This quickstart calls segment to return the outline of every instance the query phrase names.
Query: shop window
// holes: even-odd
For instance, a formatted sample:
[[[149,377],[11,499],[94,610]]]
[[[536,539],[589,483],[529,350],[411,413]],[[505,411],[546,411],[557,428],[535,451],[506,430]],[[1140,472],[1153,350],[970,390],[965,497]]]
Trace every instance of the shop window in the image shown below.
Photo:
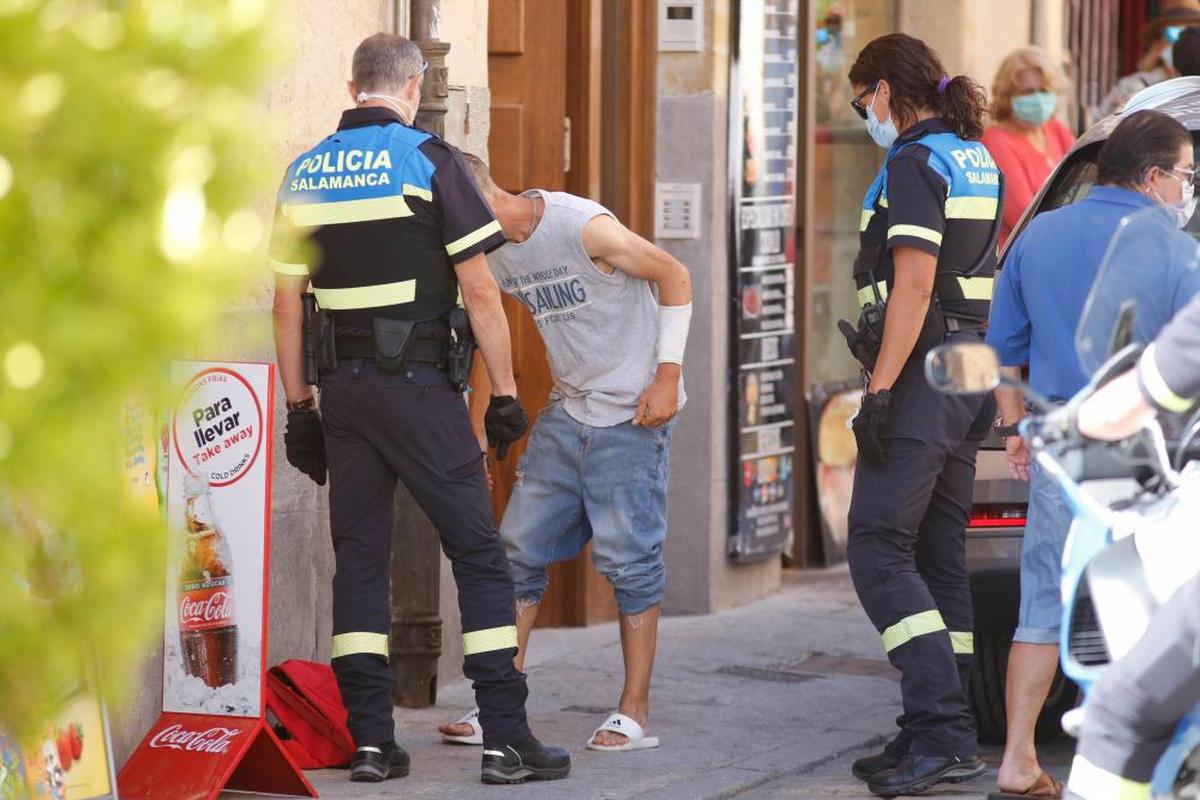
[[[859,366],[850,355],[836,324],[839,318],[857,320],[857,306],[851,270],[859,242],[860,210],[864,194],[883,161],[884,152],[870,140],[863,122],[848,104],[851,97],[847,74],[858,52],[871,40],[895,29],[894,0],[817,0],[817,33],[811,43],[816,76],[813,181],[817,188],[813,211],[813,230],[805,260],[812,301],[808,322],[810,380],[820,383],[856,378]]]

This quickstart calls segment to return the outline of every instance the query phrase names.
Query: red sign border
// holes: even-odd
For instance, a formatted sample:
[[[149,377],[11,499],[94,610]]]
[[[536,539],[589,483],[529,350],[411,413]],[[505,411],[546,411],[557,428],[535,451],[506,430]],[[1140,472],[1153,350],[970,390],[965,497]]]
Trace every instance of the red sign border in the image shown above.
[[[231,485],[246,475],[253,467],[262,448],[263,439],[266,438],[263,423],[262,403],[254,389],[244,376],[227,367],[213,367],[194,374],[182,391],[184,395],[195,383],[206,375],[216,373],[223,373],[233,376],[245,386],[254,402],[257,414],[259,434],[254,453],[250,461],[239,475],[230,480],[210,483],[214,487],[223,487]],[[176,421],[179,407],[182,403],[182,396],[171,413],[171,436],[177,458],[188,474],[195,476],[184,458],[178,441]],[[270,414],[273,414],[274,374],[274,365],[266,364],[269,368],[270,382],[268,390]],[[270,465],[268,460],[268,470]]]

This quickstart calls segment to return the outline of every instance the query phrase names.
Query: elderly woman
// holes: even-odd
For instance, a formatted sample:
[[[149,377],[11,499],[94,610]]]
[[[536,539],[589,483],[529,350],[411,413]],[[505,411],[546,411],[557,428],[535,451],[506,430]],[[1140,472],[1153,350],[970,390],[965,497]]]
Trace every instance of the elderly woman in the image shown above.
[[[1000,65],[992,87],[992,124],[981,138],[1005,177],[1005,193],[1001,237],[1001,245],[1005,241],[1045,180],[1073,143],[1074,138],[1065,124],[1054,116],[1059,93],[1064,82],[1060,72],[1038,48],[1024,48],[1011,52]]]

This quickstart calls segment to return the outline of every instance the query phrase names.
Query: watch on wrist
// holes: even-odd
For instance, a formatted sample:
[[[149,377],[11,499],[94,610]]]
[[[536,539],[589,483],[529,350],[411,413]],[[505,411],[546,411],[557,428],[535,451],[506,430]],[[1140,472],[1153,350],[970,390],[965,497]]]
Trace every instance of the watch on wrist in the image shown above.
[[[1020,435],[1017,423],[1010,425],[996,425],[994,428],[995,434],[1002,438],[1008,438],[1018,436]]]
[[[313,394],[299,401],[286,401],[286,409],[289,413],[312,410],[316,410],[316,399]]]

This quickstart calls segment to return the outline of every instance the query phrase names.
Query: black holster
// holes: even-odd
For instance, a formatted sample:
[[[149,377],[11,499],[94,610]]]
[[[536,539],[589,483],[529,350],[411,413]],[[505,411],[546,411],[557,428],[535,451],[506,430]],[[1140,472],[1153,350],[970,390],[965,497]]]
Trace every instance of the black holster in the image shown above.
[[[469,388],[470,374],[476,343],[466,310],[462,306],[457,306],[450,312],[449,321],[452,337],[447,354],[447,374],[456,391],[463,392]]]
[[[418,321],[410,320],[400,320],[376,317],[373,322],[375,362],[379,369],[387,371],[397,371],[401,369],[406,360],[413,341],[412,332]]]
[[[301,297],[303,313],[302,326],[302,337],[304,357],[305,380],[308,385],[319,385],[322,375],[337,368],[336,346],[332,313],[318,308],[314,293],[303,293]]]
[[[839,320],[838,327],[843,335],[854,358],[860,362],[867,371],[873,370],[882,344],[886,307],[884,302],[863,306],[857,325],[853,325],[846,319]]]

